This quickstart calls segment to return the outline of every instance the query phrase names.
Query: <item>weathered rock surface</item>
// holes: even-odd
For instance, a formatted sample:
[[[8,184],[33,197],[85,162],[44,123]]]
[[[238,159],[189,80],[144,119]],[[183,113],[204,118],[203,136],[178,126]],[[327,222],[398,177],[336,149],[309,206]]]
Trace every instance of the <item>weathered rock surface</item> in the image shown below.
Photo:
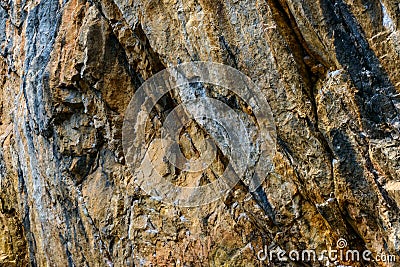
[[[180,0],[174,1],[74,0],[64,1],[42,0],[1,0],[0,9],[0,266],[258,266],[269,263],[258,260],[257,254],[265,245],[286,250],[335,248],[338,238],[346,238],[349,248],[371,251],[375,255],[394,254],[400,262],[400,193],[395,190],[400,179],[400,0],[248,0],[240,1]],[[250,196],[241,182],[224,199],[198,208],[182,208],[164,204],[146,194],[136,185],[124,159],[121,136],[124,113],[134,93],[144,81],[166,67],[198,60],[224,63],[242,71],[254,81],[269,101],[277,129],[277,152],[274,158],[275,168],[257,191]],[[204,135],[197,125],[189,125],[186,130],[192,141],[182,138],[182,148],[188,157],[195,157],[196,146]],[[312,263],[271,261],[271,266],[327,266],[325,258]],[[172,93],[156,112],[161,116],[181,99]],[[184,184],[188,177],[166,167],[165,173],[177,183]],[[353,262],[351,266],[398,266],[399,262]],[[206,175],[209,182],[225,163],[222,155]],[[232,97],[222,90],[213,90],[212,95],[227,102]],[[155,122],[147,134],[156,135],[158,129]],[[242,105],[236,105],[237,112],[244,112]]]

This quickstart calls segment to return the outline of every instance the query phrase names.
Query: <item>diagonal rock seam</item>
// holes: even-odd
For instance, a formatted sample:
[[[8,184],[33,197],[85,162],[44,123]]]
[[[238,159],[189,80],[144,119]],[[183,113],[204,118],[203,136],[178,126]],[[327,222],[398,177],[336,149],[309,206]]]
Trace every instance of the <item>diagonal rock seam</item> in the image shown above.
[[[11,266],[98,266],[167,266],[172,264],[192,266],[258,266],[257,252],[267,246],[285,249],[313,248],[320,250],[335,246],[338,238],[346,238],[350,248],[400,256],[399,194],[389,186],[399,180],[399,84],[400,46],[398,1],[368,1],[328,0],[308,1],[284,0],[226,1],[222,3],[207,0],[181,1],[124,1],[104,0],[90,1],[72,0],[60,2],[45,1],[23,1],[1,2],[0,17],[0,236],[0,265]],[[278,152],[274,159],[275,170],[250,198],[245,183],[239,183],[221,202],[194,209],[186,209],[165,205],[143,194],[126,167],[121,145],[121,130],[124,111],[130,98],[145,80],[167,67],[195,60],[214,61],[230,65],[251,77],[268,99],[274,113],[278,134]],[[148,125],[149,139],[159,131],[157,117],[163,118],[182,99],[173,92],[159,103]],[[209,95],[235,106],[237,112],[246,112],[239,98],[215,87]],[[196,150],[203,129],[199,123],[187,129],[192,148]],[[220,154],[204,181],[212,180],[226,164]],[[165,169],[165,175],[180,182],[186,178],[179,170]],[[352,266],[397,266],[389,262],[352,262]],[[382,22],[385,15],[393,20],[388,29]],[[290,266],[310,266],[305,262],[292,262]],[[288,266],[273,258],[272,266]],[[326,260],[315,262],[313,266],[323,266]]]

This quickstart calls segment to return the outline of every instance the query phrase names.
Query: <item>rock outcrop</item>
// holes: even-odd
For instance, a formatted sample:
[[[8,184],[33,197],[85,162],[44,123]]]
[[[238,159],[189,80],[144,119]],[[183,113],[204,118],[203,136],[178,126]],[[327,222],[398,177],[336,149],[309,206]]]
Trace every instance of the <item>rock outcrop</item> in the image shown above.
[[[314,249],[318,252],[337,247],[338,238],[345,238],[348,249],[370,250],[373,255],[395,255],[400,262],[400,186],[400,4],[399,0],[249,0],[239,1],[189,0],[185,1],[63,0],[1,0],[0,7],[0,266],[263,266],[330,266],[326,257],[311,262],[293,261],[282,262],[277,258],[261,260],[257,252],[264,249],[299,250]],[[276,153],[273,159],[274,168],[257,190],[249,194],[244,183],[240,182],[221,200],[195,208],[185,208],[164,203],[142,191],[127,166],[122,148],[122,127],[126,110],[135,91],[148,79],[163,69],[192,61],[208,61],[226,64],[249,76],[269,102],[276,127]],[[194,122],[185,128],[180,145],[186,157],[196,157],[202,139],[207,133]],[[223,90],[209,90],[212,96],[228,104],[239,113],[247,112],[239,99]],[[200,182],[212,181],[226,165],[226,159],[221,153]],[[170,93],[154,112],[162,117],[182,99]],[[397,262],[360,260],[346,263],[353,266],[399,266]],[[163,172],[181,186],[191,177],[169,168]],[[147,134],[154,137],[159,129],[154,121]]]

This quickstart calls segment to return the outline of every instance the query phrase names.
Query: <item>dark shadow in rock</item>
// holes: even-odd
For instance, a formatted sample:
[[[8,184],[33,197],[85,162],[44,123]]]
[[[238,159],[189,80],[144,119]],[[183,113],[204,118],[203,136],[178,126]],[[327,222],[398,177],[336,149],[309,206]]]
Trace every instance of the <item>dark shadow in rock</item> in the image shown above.
[[[265,192],[262,187],[263,186],[259,186],[255,191],[251,192],[252,197],[253,196],[257,203],[262,209],[267,216],[271,219],[274,224],[276,224],[276,215],[271,205]]]
[[[339,62],[348,72],[354,84],[358,90],[356,94],[356,102],[359,107],[362,119],[363,127],[370,137],[376,139],[382,139],[386,137],[391,137],[389,131],[386,131],[382,128],[388,128],[393,120],[399,120],[399,115],[397,110],[392,101],[396,98],[398,98],[396,90],[390,80],[388,75],[382,67],[375,53],[371,50],[362,30],[346,4],[341,0],[320,0],[321,9],[322,9],[327,20],[328,32],[334,39],[334,43],[336,55]]]
[[[336,157],[339,161],[339,171],[343,178],[344,177],[347,185],[349,185],[352,192],[357,195],[365,190],[369,190],[369,186],[368,182],[364,176],[364,172],[363,168],[359,163],[356,157],[356,153],[348,137],[342,130],[338,129],[333,129],[330,133],[331,138],[334,152]],[[367,191],[363,193],[368,193]]]

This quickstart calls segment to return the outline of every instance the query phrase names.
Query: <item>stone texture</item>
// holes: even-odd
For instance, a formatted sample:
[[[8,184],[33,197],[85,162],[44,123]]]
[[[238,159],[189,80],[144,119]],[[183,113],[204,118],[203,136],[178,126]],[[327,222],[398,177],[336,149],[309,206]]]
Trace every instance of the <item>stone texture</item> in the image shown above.
[[[400,2],[396,0],[267,0],[223,1],[205,0],[147,1],[101,0],[90,1],[14,0],[0,3],[0,266],[258,266],[269,263],[257,260],[257,252],[266,245],[285,249],[315,249],[319,251],[335,246],[340,237],[345,238],[353,249],[370,249],[374,254],[385,253],[400,256],[399,193],[394,190],[400,178],[400,30]],[[125,162],[121,141],[124,113],[134,92],[146,80],[162,69],[181,63],[198,60],[220,62],[236,68],[252,78],[269,101],[277,129],[277,152],[274,158],[275,170],[251,196],[241,182],[221,201],[197,208],[180,208],[164,204],[146,195],[134,182]],[[182,139],[183,150],[188,157],[195,157],[195,147],[204,136],[196,124],[185,129],[194,142]],[[161,117],[181,99],[172,93],[155,112]],[[167,168],[162,171],[178,184],[186,184],[190,178]],[[351,266],[399,266],[388,262],[354,262]],[[227,102],[232,96],[216,88],[211,94]],[[310,266],[299,262],[281,263],[274,261],[271,266]],[[155,120],[147,132],[149,136],[157,135],[158,125]],[[217,172],[224,167],[222,155],[212,168]],[[325,260],[314,262],[311,266],[325,266]],[[213,180],[213,172],[209,171],[204,182]],[[236,109],[244,113],[244,107],[239,105]]]

